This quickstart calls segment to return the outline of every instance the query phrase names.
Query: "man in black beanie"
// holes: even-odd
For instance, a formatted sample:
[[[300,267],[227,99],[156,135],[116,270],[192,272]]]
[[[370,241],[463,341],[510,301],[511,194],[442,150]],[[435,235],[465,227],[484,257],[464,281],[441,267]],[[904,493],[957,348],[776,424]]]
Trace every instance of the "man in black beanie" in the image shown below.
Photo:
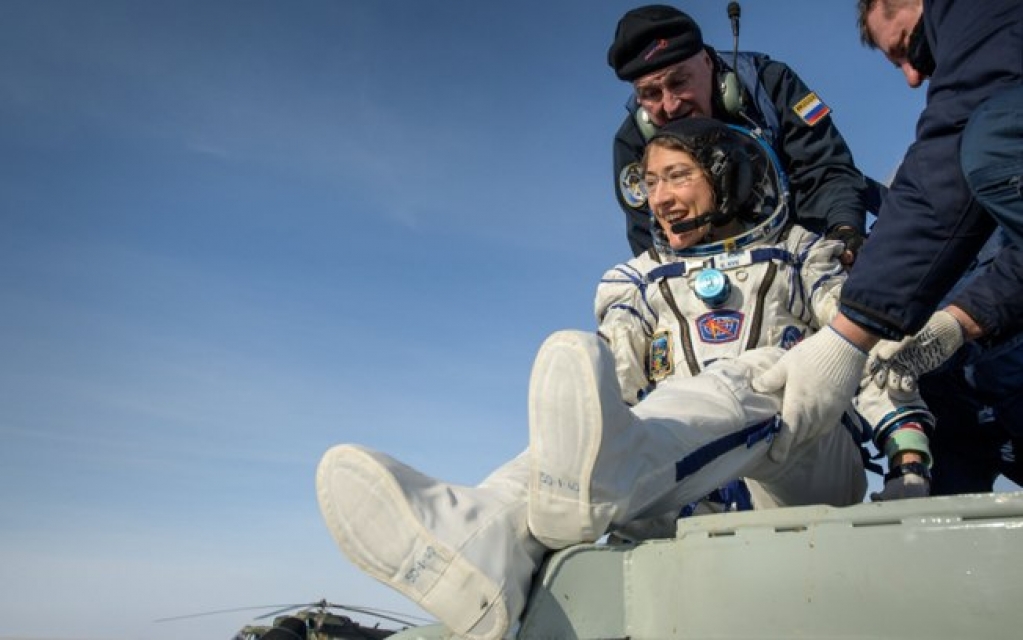
[[[868,197],[866,180],[853,163],[851,152],[829,116],[830,108],[786,65],[763,54],[747,53],[724,57],[703,42],[701,30],[691,17],[670,5],[647,5],[629,11],[620,19],[607,59],[619,79],[631,83],[635,93],[627,100],[628,113],[614,139],[614,167],[617,197],[626,217],[628,240],[635,256],[652,247],[651,220],[639,168],[647,140],[668,121],[691,116],[709,117],[749,128],[760,128],[776,151],[789,177],[794,211],[800,223],[810,230],[843,240],[847,249],[842,262],[850,265],[863,238]]]

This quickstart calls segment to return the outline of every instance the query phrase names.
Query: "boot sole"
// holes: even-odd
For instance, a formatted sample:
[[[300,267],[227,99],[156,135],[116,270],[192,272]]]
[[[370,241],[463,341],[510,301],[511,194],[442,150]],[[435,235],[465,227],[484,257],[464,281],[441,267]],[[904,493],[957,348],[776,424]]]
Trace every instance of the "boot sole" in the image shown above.
[[[373,453],[352,445],[341,445],[328,451],[318,465],[316,482],[319,506],[332,536],[346,557],[361,570],[414,601],[460,636],[476,640],[499,640],[510,625],[500,587],[454,550],[432,535],[409,506],[406,496],[389,470]],[[374,552],[382,547],[386,539],[390,558]],[[475,629],[486,616],[486,630]],[[466,603],[465,598],[477,598],[475,603]]]

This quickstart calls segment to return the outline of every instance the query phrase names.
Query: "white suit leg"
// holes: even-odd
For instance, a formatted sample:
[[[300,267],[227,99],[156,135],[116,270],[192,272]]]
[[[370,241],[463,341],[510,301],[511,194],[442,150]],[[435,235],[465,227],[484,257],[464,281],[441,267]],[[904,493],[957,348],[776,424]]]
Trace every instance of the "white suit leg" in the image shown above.
[[[530,447],[531,459],[529,525],[535,537],[553,549],[584,541],[590,541],[637,518],[649,518],[671,513],[733,479],[746,476],[767,485],[788,486],[787,474],[803,464],[802,456],[816,450],[817,442],[808,443],[780,466],[765,456],[776,429],[781,395],[754,392],[748,380],[773,364],[783,352],[774,348],[755,349],[733,359],[716,362],[695,378],[674,377],[663,383],[631,410],[621,400],[611,352],[595,335],[578,332],[559,332],[547,340],[538,354],[530,384]]]
[[[529,534],[526,518],[526,503],[528,464],[525,453],[500,468],[476,488],[441,483],[384,454],[347,444],[330,449],[320,462],[317,472],[317,493],[321,511],[331,533],[344,554],[359,568],[416,602],[461,637],[479,640],[496,640],[504,636],[523,611],[534,571],[547,550]]]
[[[793,451],[797,454],[792,461],[767,480],[746,480],[755,509],[759,509],[816,504],[825,504],[842,507],[863,502],[867,489],[867,480],[860,446],[844,426],[838,425],[817,439],[803,443]]]

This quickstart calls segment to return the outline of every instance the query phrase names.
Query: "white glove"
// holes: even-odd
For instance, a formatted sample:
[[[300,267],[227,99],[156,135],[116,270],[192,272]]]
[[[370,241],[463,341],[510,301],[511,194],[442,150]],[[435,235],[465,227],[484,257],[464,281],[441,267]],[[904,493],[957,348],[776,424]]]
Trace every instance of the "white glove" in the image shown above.
[[[949,359],[964,344],[964,330],[953,315],[945,311],[936,311],[921,331],[898,342],[882,341],[871,351],[865,371],[867,378],[880,388],[886,388],[907,392],[916,391],[919,376],[934,370]]]
[[[871,493],[870,497],[872,501],[882,501],[928,497],[930,493],[930,482],[927,477],[907,470],[897,477],[886,479],[884,489],[880,492]]]
[[[769,451],[769,458],[778,463],[784,462],[793,446],[814,439],[836,426],[858,388],[867,354],[847,340],[831,327],[827,326],[798,344],[786,353],[770,368],[752,381],[753,390],[767,393],[783,391],[781,413],[782,425]]]

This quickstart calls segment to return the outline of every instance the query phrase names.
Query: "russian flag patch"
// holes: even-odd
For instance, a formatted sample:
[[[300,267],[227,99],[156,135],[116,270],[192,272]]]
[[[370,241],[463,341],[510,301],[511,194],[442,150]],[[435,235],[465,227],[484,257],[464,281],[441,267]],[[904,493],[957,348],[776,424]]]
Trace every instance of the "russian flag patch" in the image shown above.
[[[816,93],[811,92],[794,105],[793,111],[805,122],[812,127],[831,112],[830,108],[820,100]]]

